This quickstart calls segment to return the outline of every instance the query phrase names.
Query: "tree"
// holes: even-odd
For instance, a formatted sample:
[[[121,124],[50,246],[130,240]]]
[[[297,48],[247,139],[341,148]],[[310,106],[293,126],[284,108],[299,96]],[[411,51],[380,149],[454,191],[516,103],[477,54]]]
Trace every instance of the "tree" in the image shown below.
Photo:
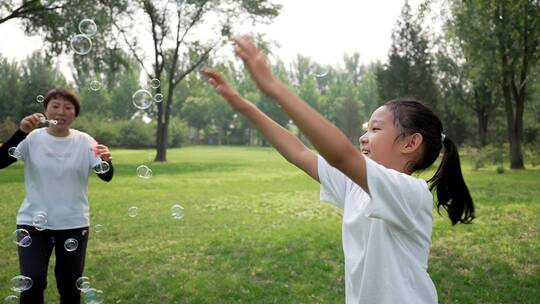
[[[0,122],[10,117],[13,119],[18,115],[17,110],[17,102],[19,98],[21,82],[21,69],[16,62],[9,63],[7,59],[0,56]]]
[[[166,80],[168,87],[164,95],[166,99],[162,102],[157,104],[156,161],[166,161],[167,133],[173,103],[174,91],[180,82],[204,62],[212,50],[220,44],[215,38],[230,35],[233,25],[242,17],[248,17],[254,22],[262,21],[277,16],[280,6],[271,4],[265,0],[229,0],[225,1],[207,0],[169,1],[163,4],[159,1],[141,0],[132,3],[123,16],[123,19],[113,21],[115,28],[121,33],[125,42],[141,65],[145,73],[149,79],[155,78],[161,81]],[[124,28],[134,28],[122,22],[132,16],[139,16],[143,15],[148,23],[146,28],[152,39],[152,69],[146,68],[141,50],[138,46],[140,34],[136,31],[127,32]],[[194,33],[202,27],[209,20],[217,21],[214,39],[210,43]],[[160,87],[155,90],[155,93],[162,93]]]
[[[113,1],[107,0],[90,1],[84,0],[50,0],[46,1],[34,0],[5,0],[0,3],[0,25],[10,20],[21,20],[25,33],[30,34],[34,34],[39,33],[47,45],[46,49],[48,57],[54,54],[59,54],[69,49],[70,42],[70,38],[77,34],[79,23],[82,19],[87,18],[95,20],[99,27],[101,33],[105,32],[109,26],[108,22],[110,14],[114,15],[121,11],[125,10],[127,0],[117,0]],[[99,43],[100,40],[95,39],[93,43]]]
[[[438,94],[433,74],[432,59],[429,50],[428,40],[424,35],[420,26],[413,18],[409,4],[406,2],[402,10],[401,16],[398,20],[396,28],[392,34],[392,43],[388,63],[383,68],[379,70],[377,77],[380,91],[380,96],[385,100],[393,99],[399,97],[411,97],[416,98],[425,103],[437,112],[437,96]]]
[[[25,60],[22,66],[22,79],[24,79],[21,86],[21,90],[19,96],[19,103],[17,109],[18,120],[19,119],[34,112],[43,111],[42,105],[36,101],[37,96],[40,95],[45,96],[50,89],[61,86],[67,86],[67,83],[64,77],[56,67],[52,66],[50,60],[38,52],[35,52]]]
[[[476,31],[458,32],[465,48],[475,48],[479,52],[488,54],[494,50],[496,58],[490,64],[496,66],[496,79],[503,98],[506,115],[507,134],[510,145],[510,166],[514,169],[524,169],[523,155],[521,145],[523,138],[523,118],[525,103],[528,98],[528,85],[533,69],[538,65],[540,57],[540,11],[537,0],[522,0],[512,1],[494,0],[492,1],[454,1],[452,8],[452,12],[457,24],[463,28],[474,26]]]

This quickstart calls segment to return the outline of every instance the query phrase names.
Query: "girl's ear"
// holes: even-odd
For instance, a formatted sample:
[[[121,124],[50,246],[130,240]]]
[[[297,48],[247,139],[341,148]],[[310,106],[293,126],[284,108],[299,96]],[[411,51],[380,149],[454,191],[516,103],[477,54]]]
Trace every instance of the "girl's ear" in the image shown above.
[[[423,137],[422,134],[418,133],[414,133],[414,134],[408,136],[404,139],[404,143],[401,148],[401,152],[405,154],[408,154],[413,153],[418,150],[419,150],[423,141]]]

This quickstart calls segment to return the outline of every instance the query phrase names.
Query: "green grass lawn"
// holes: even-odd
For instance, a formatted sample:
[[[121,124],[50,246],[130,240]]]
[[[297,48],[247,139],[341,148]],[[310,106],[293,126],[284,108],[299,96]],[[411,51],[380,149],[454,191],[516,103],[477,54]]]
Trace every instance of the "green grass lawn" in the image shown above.
[[[343,258],[341,239],[341,211],[319,200],[319,185],[283,159],[274,149],[266,148],[225,147],[191,147],[169,150],[167,163],[152,163],[153,150],[114,150],[115,178],[108,184],[93,176],[89,188],[92,225],[101,224],[105,228],[101,233],[91,231],[85,273],[91,280],[92,287],[103,290],[108,303],[344,303]],[[540,303],[540,170],[508,171],[496,175],[494,167],[474,172],[468,163],[464,162],[464,174],[477,206],[477,218],[472,225],[451,226],[446,218],[436,216],[429,271],[437,288],[440,303]],[[23,164],[17,163],[0,172],[0,300],[9,294],[9,280],[18,273],[18,257],[10,236],[15,229],[15,217],[24,195]],[[58,303],[53,259],[49,268],[49,286],[46,292],[47,303]],[[153,178],[146,180],[136,177],[135,168],[146,163],[154,172]],[[175,203],[185,207],[185,216],[182,220],[173,219],[170,209]],[[127,215],[130,206],[138,206],[138,215],[133,218]]]

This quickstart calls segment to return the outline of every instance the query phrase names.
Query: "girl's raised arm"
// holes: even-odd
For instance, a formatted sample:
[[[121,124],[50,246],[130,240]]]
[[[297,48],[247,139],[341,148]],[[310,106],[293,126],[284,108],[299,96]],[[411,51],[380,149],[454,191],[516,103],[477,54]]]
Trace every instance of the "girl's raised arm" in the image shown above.
[[[338,169],[346,175],[352,180],[368,192],[366,172],[366,165],[364,157],[339,129],[317,112],[290,90],[273,75],[271,69],[267,64],[264,56],[257,48],[253,41],[247,37],[236,37],[232,39],[237,44],[236,53],[243,60],[250,75],[262,92],[276,100],[295,123],[311,142],[322,156],[326,159],[329,164]]]
[[[306,147],[299,139],[270,118],[250,102],[240,96],[223,78],[219,73],[214,70],[207,68],[203,68],[200,72],[209,78],[208,82],[215,87],[216,91],[225,98],[232,108],[246,117],[264,136],[288,161],[304,171],[315,180],[319,182],[317,168],[317,155]]]

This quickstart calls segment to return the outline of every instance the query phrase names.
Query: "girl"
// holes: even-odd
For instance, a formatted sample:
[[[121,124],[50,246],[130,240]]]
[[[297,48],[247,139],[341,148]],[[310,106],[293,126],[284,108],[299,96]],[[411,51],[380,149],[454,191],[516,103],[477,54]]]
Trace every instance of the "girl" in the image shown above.
[[[108,162],[110,169],[97,175],[103,180],[110,181],[113,176],[112,157],[108,147],[96,143],[88,134],[69,128],[80,112],[79,98],[68,89],[59,88],[49,91],[43,102],[47,119],[57,122],[45,128],[38,128],[45,117],[40,113],[35,113],[22,119],[19,130],[0,148],[0,169],[8,166],[17,160],[7,154],[10,147],[17,147],[18,157],[24,161],[26,195],[17,215],[17,229],[26,229],[30,234],[32,241],[28,247],[18,247],[21,274],[32,279],[33,283],[31,288],[21,293],[20,303],[30,303],[35,304],[44,303],[44,290],[47,285],[47,273],[49,260],[54,247],[56,256],[55,275],[61,303],[80,303],[80,294],[75,282],[83,273],[89,229],[89,210],[87,194],[88,178],[92,167],[100,165],[102,160]],[[42,220],[37,227],[34,218],[41,213]],[[64,248],[67,240],[72,247]]]
[[[438,199],[437,206],[446,210],[452,223],[470,223],[474,216],[473,202],[462,176],[456,145],[443,134],[441,121],[427,108],[415,100],[392,100],[378,108],[370,118],[367,132],[360,138],[361,150],[357,150],[338,129],[292,92],[273,75],[263,55],[251,40],[245,37],[235,37],[236,53],[243,61],[251,77],[262,92],[276,101],[312,143],[321,156],[314,153],[302,144],[300,140],[272,120],[251,103],[240,96],[216,71],[206,68],[201,71],[215,88],[235,110],[245,115],[285,158],[321,184],[321,198],[344,210],[343,215],[342,235],[345,260],[346,303],[409,303],[413,304],[438,303],[436,290],[427,272],[427,266],[433,219],[433,197],[430,190],[436,189]],[[414,172],[429,167],[437,158],[444,145],[444,153],[440,166],[429,182],[410,176]]]

